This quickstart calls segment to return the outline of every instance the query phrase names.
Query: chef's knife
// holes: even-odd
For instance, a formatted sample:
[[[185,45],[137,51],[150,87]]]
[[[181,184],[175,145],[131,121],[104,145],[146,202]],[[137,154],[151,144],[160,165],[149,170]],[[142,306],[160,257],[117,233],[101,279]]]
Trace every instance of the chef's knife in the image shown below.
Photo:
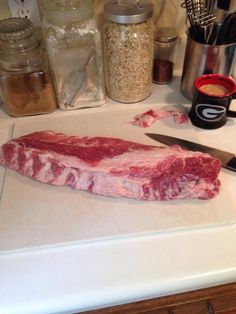
[[[236,161],[235,154],[221,150],[203,145],[198,143],[192,142],[178,138],[160,134],[150,133],[145,133],[147,136],[154,140],[164,144],[167,145],[178,145],[185,149],[195,151],[199,151],[201,152],[210,154],[221,161],[222,163],[222,167],[223,167],[236,172]]]

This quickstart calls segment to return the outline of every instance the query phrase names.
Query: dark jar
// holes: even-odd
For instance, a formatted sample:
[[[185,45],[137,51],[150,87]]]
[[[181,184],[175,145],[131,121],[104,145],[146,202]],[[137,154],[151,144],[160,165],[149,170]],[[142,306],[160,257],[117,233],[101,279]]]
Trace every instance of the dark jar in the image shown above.
[[[161,27],[156,29],[154,45],[154,49],[153,72],[153,82],[157,84],[167,84],[171,82],[173,78],[174,65],[175,61],[177,38],[177,33],[174,28],[166,27]]]
[[[0,21],[0,92],[2,103],[9,115],[17,117],[31,115],[50,113],[56,110],[57,105],[49,74],[45,55],[39,40],[36,36],[32,22],[28,19],[18,18],[11,18]]]

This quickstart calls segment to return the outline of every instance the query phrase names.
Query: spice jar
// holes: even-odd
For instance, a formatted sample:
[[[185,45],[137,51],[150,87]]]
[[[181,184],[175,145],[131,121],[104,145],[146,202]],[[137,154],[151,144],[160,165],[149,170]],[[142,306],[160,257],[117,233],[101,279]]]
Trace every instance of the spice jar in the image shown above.
[[[11,18],[0,21],[0,85],[2,102],[7,112],[12,116],[22,116],[48,113],[56,110],[56,100],[49,75],[45,56],[39,41],[35,35],[34,27],[30,20],[21,18]]]
[[[105,73],[105,83],[108,96],[115,101],[127,103],[137,102],[146,98],[151,94],[152,78],[153,46],[153,27],[151,18],[153,13],[153,4],[147,0],[134,1],[126,0],[110,0],[104,6],[104,15],[106,19],[103,29],[104,63]]]
[[[105,103],[105,93],[103,69],[101,35],[98,29],[96,21],[93,15],[94,0],[59,0],[55,1],[47,0],[43,0],[42,5],[44,16],[42,26],[47,52],[48,52],[50,67],[59,107],[63,110],[69,110],[87,107],[92,107],[99,106]]]
[[[159,84],[166,84],[171,82],[173,78],[173,74],[175,58],[176,50],[177,38],[177,34],[174,28],[166,27],[161,27],[156,29],[155,39],[154,46],[154,50],[153,73],[153,82]]]

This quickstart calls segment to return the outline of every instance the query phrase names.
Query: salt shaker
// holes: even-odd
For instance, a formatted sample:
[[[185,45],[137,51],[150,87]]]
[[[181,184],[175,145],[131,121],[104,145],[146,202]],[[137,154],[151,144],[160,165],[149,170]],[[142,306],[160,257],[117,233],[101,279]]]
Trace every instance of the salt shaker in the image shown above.
[[[151,94],[152,78],[153,42],[154,35],[152,22],[153,8],[153,4],[148,0],[133,1],[121,0],[109,0],[104,7],[104,15],[106,20],[103,29],[104,64],[105,70],[105,79],[107,95],[112,99],[119,102],[128,103],[138,102],[146,98]]]
[[[48,113],[55,111],[57,106],[56,100],[49,73],[46,56],[37,37],[32,23],[29,19],[21,18],[11,18],[0,21],[0,91],[2,102],[8,114],[15,117]]]
[[[177,33],[174,28],[166,27],[160,27],[156,29],[155,35],[154,48],[153,72],[153,82],[157,84],[167,84],[171,82],[173,78],[173,74],[175,59],[177,43]]]
[[[94,17],[94,0],[59,0],[55,1],[47,0],[42,0],[41,4],[44,14],[42,26],[43,32],[43,36],[49,59],[49,63],[57,98],[59,108],[63,110],[70,110],[89,107],[96,107],[105,104],[105,89],[103,69],[102,48],[101,35]]]

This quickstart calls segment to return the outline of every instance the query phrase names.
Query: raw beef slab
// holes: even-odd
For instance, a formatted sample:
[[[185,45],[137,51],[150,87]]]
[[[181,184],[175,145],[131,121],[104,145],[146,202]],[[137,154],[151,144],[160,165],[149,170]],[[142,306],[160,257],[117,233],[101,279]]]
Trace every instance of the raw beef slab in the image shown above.
[[[221,165],[220,161],[207,154],[196,152],[186,151],[176,145],[170,147],[146,145],[123,140],[118,138],[69,136],[51,131],[41,131],[13,139],[3,145],[0,150],[0,164],[15,170],[20,173],[41,182],[56,185],[68,185],[75,189],[79,189],[99,194],[116,197],[121,196],[144,200],[166,200],[192,198],[209,199],[215,196],[219,191],[220,182],[218,176]]]

